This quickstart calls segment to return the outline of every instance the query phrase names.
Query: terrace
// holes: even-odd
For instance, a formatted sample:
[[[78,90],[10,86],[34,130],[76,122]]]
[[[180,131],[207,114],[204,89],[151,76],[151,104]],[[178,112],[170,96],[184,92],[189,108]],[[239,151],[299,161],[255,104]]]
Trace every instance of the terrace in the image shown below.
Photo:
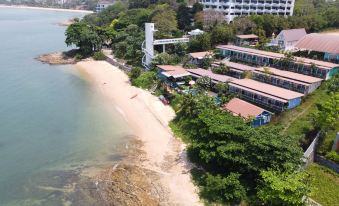
[[[263,106],[279,111],[283,111],[287,109],[291,109],[300,105],[301,101],[301,97],[303,97],[303,94],[292,91],[278,87],[263,83],[254,80],[248,79],[239,79],[233,81],[229,83],[229,88],[230,92],[239,94],[241,98],[245,99]]]
[[[270,52],[247,48],[230,45],[220,45],[216,47],[221,50],[221,54],[224,56],[230,57],[234,59],[252,64],[264,66],[273,66],[282,69],[311,76],[318,77],[324,79],[328,79],[335,75],[335,74],[339,72],[339,65],[337,64],[299,57],[295,57],[295,59],[287,65],[286,65],[280,60],[285,58],[284,54]]]

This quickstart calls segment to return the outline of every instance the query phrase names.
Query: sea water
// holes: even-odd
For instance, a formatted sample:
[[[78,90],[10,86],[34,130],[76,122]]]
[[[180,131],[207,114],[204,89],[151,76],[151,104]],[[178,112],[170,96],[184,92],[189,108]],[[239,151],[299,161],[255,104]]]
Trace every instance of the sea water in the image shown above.
[[[80,173],[87,169],[96,168],[105,168],[119,158],[120,148],[124,148],[127,140],[125,136],[128,128],[121,116],[83,77],[71,66],[50,66],[33,59],[39,55],[52,52],[67,50],[64,33],[66,28],[57,24],[71,18],[84,16],[83,14],[77,13],[7,8],[0,8],[0,205],[95,205],[96,201],[84,196],[87,190],[95,190],[95,186],[88,182],[82,186],[83,192],[77,186],[81,180]]]

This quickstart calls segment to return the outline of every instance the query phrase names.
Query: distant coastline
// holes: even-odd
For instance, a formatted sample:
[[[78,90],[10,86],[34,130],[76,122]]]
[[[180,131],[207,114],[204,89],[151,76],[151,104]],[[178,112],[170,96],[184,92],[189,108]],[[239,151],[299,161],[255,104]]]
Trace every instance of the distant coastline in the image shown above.
[[[91,14],[89,13],[93,13],[93,11],[85,10],[68,9],[54,8],[41,7],[37,7],[21,5],[10,5],[0,4],[0,8],[10,8],[27,9],[44,10],[51,11],[68,12],[86,13]]]

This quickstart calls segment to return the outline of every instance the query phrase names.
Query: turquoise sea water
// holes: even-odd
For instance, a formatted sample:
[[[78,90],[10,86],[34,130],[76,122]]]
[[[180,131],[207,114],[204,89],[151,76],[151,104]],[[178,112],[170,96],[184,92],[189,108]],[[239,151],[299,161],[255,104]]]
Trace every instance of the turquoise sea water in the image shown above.
[[[84,80],[71,66],[50,66],[39,62],[33,59],[40,54],[66,50],[67,48],[64,43],[64,34],[65,28],[56,24],[72,17],[81,17],[82,14],[76,13],[0,8],[0,205],[94,205],[90,198],[82,196],[84,192],[74,189],[74,185],[83,180],[78,175],[83,169],[102,168],[113,163],[119,157],[118,150],[126,144],[125,134],[128,129],[119,113]],[[91,184],[81,188],[85,191],[91,189]]]

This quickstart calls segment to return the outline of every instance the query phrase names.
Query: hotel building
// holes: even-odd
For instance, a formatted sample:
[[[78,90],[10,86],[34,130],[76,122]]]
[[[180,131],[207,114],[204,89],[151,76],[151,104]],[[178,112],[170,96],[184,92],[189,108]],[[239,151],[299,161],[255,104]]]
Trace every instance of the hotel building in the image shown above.
[[[204,6],[204,10],[208,10],[211,9],[223,12],[225,17],[228,22],[233,21],[234,18],[238,16],[245,15],[258,14],[256,15],[268,14],[284,16],[292,16],[294,7],[295,0],[198,0]]]
[[[299,57],[295,57],[293,61],[286,63],[280,60],[286,58],[284,54],[265,51],[254,49],[241,47],[230,45],[220,45],[216,47],[219,49],[221,55],[235,61],[246,62],[244,63],[262,66],[269,66],[277,68],[310,76],[321,78],[326,80],[329,79],[336,74],[339,73],[339,64],[304,58]]]

